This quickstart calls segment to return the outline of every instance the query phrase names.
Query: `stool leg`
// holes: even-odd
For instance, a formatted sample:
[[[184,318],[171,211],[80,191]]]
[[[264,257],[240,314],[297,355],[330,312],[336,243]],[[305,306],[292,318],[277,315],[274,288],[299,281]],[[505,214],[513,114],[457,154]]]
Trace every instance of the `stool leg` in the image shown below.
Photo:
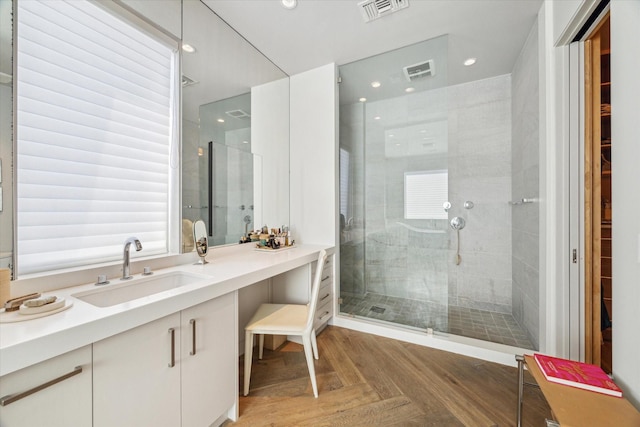
[[[244,396],[247,396],[249,392],[250,380],[252,359],[253,347],[253,333],[249,331],[246,331],[245,336],[244,373]]]
[[[311,342],[313,350],[313,354],[315,359],[319,359],[318,349],[317,345],[316,334],[315,330],[312,330],[311,333]]]
[[[314,365],[313,354],[313,350],[311,341],[311,337],[308,335],[303,335],[302,337],[305,355],[307,363],[311,381],[314,395],[317,399],[318,395],[318,392]]]
[[[261,361],[263,357],[264,339],[265,334],[260,334],[258,335],[259,347],[259,358]]]

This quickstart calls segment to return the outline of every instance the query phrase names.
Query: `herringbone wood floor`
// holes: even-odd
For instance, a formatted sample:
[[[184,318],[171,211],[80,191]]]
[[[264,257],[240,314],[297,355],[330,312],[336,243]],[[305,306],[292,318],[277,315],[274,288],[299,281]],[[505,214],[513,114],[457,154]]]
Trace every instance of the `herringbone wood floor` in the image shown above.
[[[315,362],[320,398],[313,397],[302,346],[290,342],[274,352],[265,350],[264,358],[258,362],[255,350],[249,397],[240,397],[240,417],[237,423],[226,422],[224,426],[514,426],[516,417],[517,383],[517,369],[476,359],[345,329],[328,326],[318,337],[320,360]],[[539,390],[525,387],[524,426],[542,426],[550,411]],[[240,391],[242,387],[243,359],[240,363]]]

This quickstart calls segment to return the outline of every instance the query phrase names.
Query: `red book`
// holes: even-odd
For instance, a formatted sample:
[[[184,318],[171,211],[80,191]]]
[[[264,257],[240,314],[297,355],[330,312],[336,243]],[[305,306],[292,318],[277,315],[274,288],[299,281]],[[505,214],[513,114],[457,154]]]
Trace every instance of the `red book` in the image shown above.
[[[622,397],[622,391],[601,368],[595,365],[564,359],[548,356],[535,353],[534,357],[540,369],[548,381],[618,397]]]

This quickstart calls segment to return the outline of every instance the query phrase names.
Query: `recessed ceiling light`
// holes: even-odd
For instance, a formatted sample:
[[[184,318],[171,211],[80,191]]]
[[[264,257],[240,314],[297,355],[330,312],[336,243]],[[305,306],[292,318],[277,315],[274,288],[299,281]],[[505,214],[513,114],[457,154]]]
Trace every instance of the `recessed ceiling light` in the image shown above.
[[[367,100],[367,98],[363,97],[359,98],[359,101],[362,102],[366,102]]]
[[[182,46],[182,50],[187,53],[193,53],[197,50],[193,46],[187,43],[184,43]]]
[[[224,119],[220,118],[216,120],[220,123],[224,123],[225,122]]]
[[[476,62],[476,58],[469,58],[465,60],[464,63],[465,66],[470,66],[475,64]]]
[[[289,9],[294,9],[297,5],[297,0],[281,0],[281,3],[284,8]]]
[[[248,144],[249,142],[245,140],[243,142],[244,144]]]
[[[415,88],[411,87],[409,87],[405,89],[406,94],[407,93],[410,93],[415,91]]]
[[[377,88],[381,86],[381,83],[378,81],[374,81],[370,83],[373,88]]]
[[[374,120],[379,120],[382,118],[380,116],[376,116],[375,115]]]

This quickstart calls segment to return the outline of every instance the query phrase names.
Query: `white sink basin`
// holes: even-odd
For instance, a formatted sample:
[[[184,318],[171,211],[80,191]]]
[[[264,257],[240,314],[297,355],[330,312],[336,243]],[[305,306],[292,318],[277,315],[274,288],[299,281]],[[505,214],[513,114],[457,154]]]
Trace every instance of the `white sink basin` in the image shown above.
[[[133,279],[129,281],[122,281],[115,279],[109,284],[90,290],[73,294],[71,296],[98,307],[107,307],[135,300],[166,291],[201,281],[206,279],[206,277],[181,271],[177,271],[146,277]]]

